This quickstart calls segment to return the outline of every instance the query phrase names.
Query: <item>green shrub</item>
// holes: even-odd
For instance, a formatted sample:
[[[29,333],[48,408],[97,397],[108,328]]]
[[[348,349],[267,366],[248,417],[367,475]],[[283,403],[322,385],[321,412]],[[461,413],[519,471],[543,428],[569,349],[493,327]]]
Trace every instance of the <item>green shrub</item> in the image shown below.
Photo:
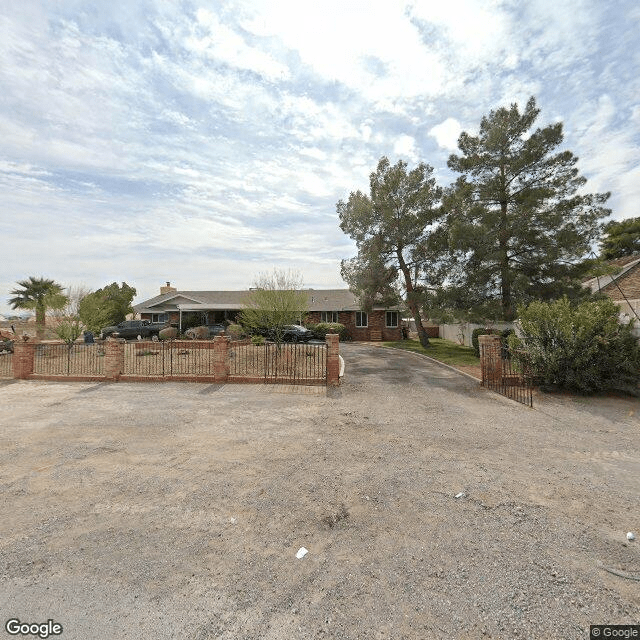
[[[232,340],[238,340],[245,336],[245,332],[242,326],[238,324],[229,324],[225,330],[225,334],[231,337]]]
[[[251,343],[258,346],[262,345],[265,343],[265,339],[262,335],[255,334],[251,336]]]
[[[483,335],[496,335],[500,333],[497,329],[479,328],[475,328],[472,333],[472,346],[474,351],[474,355],[478,358],[480,357],[478,336]]]
[[[340,337],[340,341],[344,341],[350,339],[350,334],[344,325],[340,323],[321,323],[323,322],[313,325],[307,325],[307,328],[314,332],[317,338],[321,339],[325,339],[326,335],[330,333],[337,333]]]
[[[472,333],[472,346],[474,351],[474,355],[478,358],[480,357],[478,336],[483,335],[500,335],[503,352],[504,353],[508,352],[509,336],[513,334],[514,330],[510,328],[503,330],[484,328],[475,328]]]
[[[518,313],[523,335],[521,339],[511,335],[510,346],[525,349],[534,372],[543,388],[561,388],[584,394],[591,394],[604,391],[622,391],[637,396],[640,379],[640,347],[632,332],[632,322],[626,325],[619,322],[619,308],[609,299],[583,302],[574,306],[565,298],[551,303],[533,302],[527,307],[520,307]]]

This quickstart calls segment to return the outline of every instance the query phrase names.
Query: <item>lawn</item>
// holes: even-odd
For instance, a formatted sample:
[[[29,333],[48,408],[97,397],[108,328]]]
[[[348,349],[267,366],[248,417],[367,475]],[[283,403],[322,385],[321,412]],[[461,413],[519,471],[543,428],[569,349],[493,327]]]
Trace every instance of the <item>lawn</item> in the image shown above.
[[[430,346],[426,349],[416,340],[406,340],[390,342],[384,342],[383,346],[407,350],[426,355],[439,361],[454,366],[479,366],[479,359],[475,356],[472,348],[460,345],[451,341],[439,338],[429,338]]]

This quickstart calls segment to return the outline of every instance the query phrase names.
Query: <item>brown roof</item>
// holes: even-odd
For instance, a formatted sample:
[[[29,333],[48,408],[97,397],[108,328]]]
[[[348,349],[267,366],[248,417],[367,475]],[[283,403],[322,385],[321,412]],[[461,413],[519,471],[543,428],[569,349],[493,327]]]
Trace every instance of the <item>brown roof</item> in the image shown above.
[[[607,261],[607,265],[615,266],[619,268],[617,273],[610,275],[605,275],[593,278],[583,282],[583,286],[590,288],[593,293],[607,289],[607,292],[616,287],[615,282],[619,284],[624,279],[640,264],[640,255],[634,255]]]

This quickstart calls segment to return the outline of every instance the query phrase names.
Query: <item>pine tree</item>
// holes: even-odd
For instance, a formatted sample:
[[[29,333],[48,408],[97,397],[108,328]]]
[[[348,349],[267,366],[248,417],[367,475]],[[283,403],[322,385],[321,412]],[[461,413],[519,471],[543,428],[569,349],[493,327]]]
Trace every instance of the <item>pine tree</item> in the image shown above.
[[[444,201],[448,214],[449,242],[456,267],[450,274],[450,289],[460,305],[480,304],[488,307],[497,302],[503,319],[514,318],[516,304],[536,299],[553,299],[579,291],[578,280],[581,274],[581,259],[589,250],[590,244],[599,237],[602,219],[611,213],[604,206],[610,193],[584,194],[581,189],[586,182],[577,169],[577,158],[568,150],[558,150],[563,141],[562,122],[531,130],[540,112],[532,96],[521,114],[516,104],[493,111],[482,119],[478,137],[462,132],[458,144],[462,155],[450,155],[448,167],[460,175]]]

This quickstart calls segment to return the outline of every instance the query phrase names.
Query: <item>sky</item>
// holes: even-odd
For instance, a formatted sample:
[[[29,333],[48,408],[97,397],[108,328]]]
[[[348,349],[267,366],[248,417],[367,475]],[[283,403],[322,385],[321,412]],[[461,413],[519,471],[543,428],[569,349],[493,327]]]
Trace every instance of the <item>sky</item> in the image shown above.
[[[125,281],[137,289],[136,304],[155,295],[167,280],[181,290],[246,289],[260,274],[276,268],[299,271],[307,288],[343,288],[339,261],[356,255],[355,245],[339,228],[336,203],[358,189],[368,193],[369,176],[381,158],[431,164],[442,187],[455,181],[446,164],[461,131],[476,134],[483,114],[515,102],[522,107],[533,94],[541,111],[537,126],[563,121],[566,147],[578,156],[587,191],[611,191],[612,219],[640,216],[640,7],[635,0],[564,0],[323,0],[202,0],[5,0],[0,8],[0,313],[10,313],[7,298],[19,279],[44,276],[66,286],[94,288]]]

